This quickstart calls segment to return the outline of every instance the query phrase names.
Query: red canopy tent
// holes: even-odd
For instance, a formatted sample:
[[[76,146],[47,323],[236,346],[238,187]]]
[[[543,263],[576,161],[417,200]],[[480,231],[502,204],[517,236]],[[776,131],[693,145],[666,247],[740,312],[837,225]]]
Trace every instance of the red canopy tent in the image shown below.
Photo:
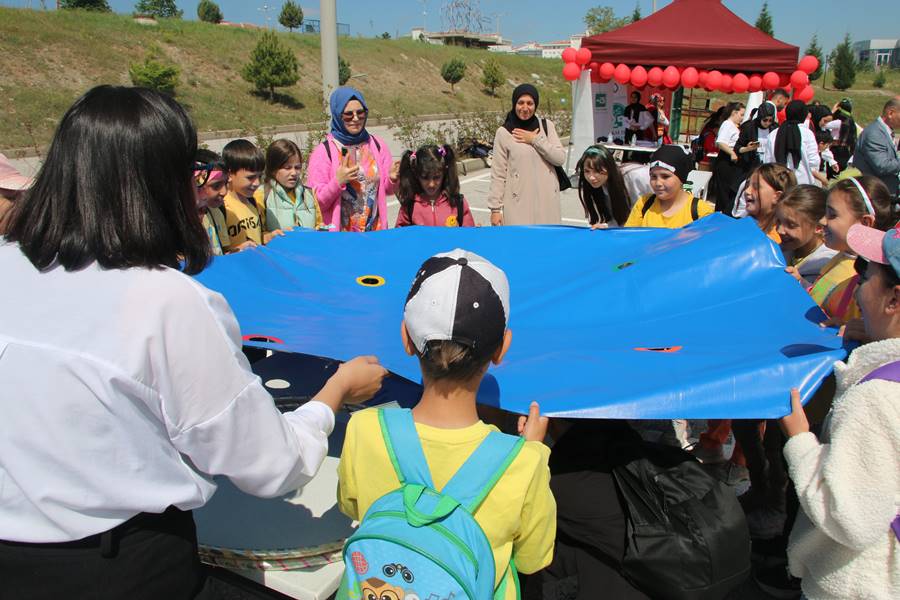
[[[671,4],[651,15],[627,26],[595,36],[584,38],[581,45],[592,52],[592,61],[599,62],[624,63],[629,65],[690,67],[728,71],[792,73],[797,67],[799,48],[771,37],[745,22],[723,5],[720,0],[674,0]]]

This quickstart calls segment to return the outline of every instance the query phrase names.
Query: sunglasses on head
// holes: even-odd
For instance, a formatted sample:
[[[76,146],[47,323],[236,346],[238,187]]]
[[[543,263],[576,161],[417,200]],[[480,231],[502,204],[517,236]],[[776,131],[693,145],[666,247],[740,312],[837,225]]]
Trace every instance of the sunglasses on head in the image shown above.
[[[368,110],[366,109],[361,109],[353,111],[345,111],[341,113],[342,119],[345,121],[352,121],[355,117],[360,120],[364,119],[366,117]]]
[[[211,163],[207,163],[195,162],[193,169],[194,173],[194,179],[197,187],[202,187],[209,179],[211,174],[214,169],[215,165]]]

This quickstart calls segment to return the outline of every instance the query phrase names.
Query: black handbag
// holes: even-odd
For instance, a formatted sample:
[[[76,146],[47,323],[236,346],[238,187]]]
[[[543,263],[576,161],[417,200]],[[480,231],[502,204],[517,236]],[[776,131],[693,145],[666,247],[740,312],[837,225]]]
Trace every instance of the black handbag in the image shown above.
[[[562,166],[554,166],[554,170],[557,178],[560,192],[572,188],[571,181]],[[548,135],[546,123],[546,119],[541,119],[540,122],[545,135]]]

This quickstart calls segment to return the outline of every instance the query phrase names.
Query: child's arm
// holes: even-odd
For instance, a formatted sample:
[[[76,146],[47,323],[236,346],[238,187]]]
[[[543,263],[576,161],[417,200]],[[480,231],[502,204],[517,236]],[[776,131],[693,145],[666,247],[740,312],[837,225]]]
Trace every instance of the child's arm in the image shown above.
[[[515,536],[512,556],[515,560],[518,571],[526,574],[536,572],[550,564],[553,556],[554,541],[556,536],[556,503],[549,485],[550,473],[548,465],[550,449],[541,442],[526,442],[526,446],[523,450],[534,448],[540,453],[540,458],[526,494],[521,516],[520,527]]]
[[[331,212],[335,204],[339,199],[344,186],[338,183],[332,163],[329,159],[324,145],[331,142],[327,139],[315,148],[310,157],[307,179],[307,185],[313,189],[322,212],[327,213]],[[333,154],[337,149],[332,149]]]
[[[403,202],[400,201],[399,211],[395,225],[395,227],[403,227],[413,225],[413,223],[408,217],[407,210]]]
[[[464,210],[463,213],[463,218],[462,227],[474,227],[475,223],[474,219],[471,213],[470,207],[464,196],[461,196],[461,200],[463,203]]]
[[[896,516],[895,493],[900,487],[900,469],[897,464],[900,453],[900,413],[895,402],[900,385],[884,381],[870,381],[850,389],[833,412],[830,442],[824,445],[802,425],[805,419],[798,395],[792,397],[793,413],[781,420],[786,433],[790,436],[784,448],[784,454],[803,510],[815,527],[840,544],[856,549],[863,549],[889,534],[890,521]]]
[[[566,153],[556,132],[555,127],[552,121],[546,120],[547,133],[546,136],[540,127],[538,133],[532,144],[535,149],[538,153],[545,161],[554,166],[562,166],[565,161]]]

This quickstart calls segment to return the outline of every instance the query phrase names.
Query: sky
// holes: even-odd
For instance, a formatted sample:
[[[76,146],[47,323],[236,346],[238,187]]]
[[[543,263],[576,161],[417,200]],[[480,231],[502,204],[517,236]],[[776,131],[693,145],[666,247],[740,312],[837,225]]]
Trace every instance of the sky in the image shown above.
[[[821,46],[827,54],[849,32],[853,40],[900,37],[900,10],[896,0],[789,0],[773,0],[768,3],[773,20],[776,38],[805,49],[813,34],[817,34]],[[498,17],[502,35],[516,44],[561,40],[584,30],[583,16],[591,7],[605,5],[613,8],[618,16],[630,16],[635,7],[636,0],[480,0],[481,13],[489,20],[488,30],[495,31]],[[392,36],[408,34],[411,28],[423,26],[423,0],[337,0],[338,22],[350,24],[351,34],[369,37],[387,32]],[[226,20],[266,24],[266,14],[273,26],[280,28],[276,21],[283,0],[217,0]],[[764,0],[725,0],[724,4],[744,20],[754,24]],[[446,0],[424,0],[425,23],[429,31],[440,30],[442,6],[450,2]],[[319,18],[319,1],[299,0],[306,17]],[[134,9],[135,0],[107,0],[116,12],[129,13]],[[184,11],[185,17],[195,19],[198,0],[177,0],[177,4]],[[40,6],[39,0],[0,0],[0,6]],[[651,0],[637,0],[643,16],[651,13]],[[657,9],[669,4],[669,0],[657,0]],[[45,4],[54,5],[53,0],[48,0]]]

